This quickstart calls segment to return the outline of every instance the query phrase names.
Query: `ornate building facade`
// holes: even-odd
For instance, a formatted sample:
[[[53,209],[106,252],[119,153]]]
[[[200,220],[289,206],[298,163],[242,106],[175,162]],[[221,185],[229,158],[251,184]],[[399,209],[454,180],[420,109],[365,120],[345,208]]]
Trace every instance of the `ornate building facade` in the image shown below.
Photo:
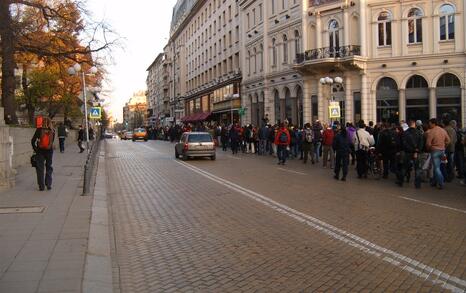
[[[292,0],[241,0],[240,4],[241,10],[241,19],[242,59],[242,70],[243,74],[242,91],[243,108],[247,109],[243,122],[255,125],[260,125],[264,117],[271,122],[287,120],[296,125],[303,125],[303,85],[301,76],[293,68],[295,56],[302,51],[302,1]]]
[[[380,0],[326,1],[304,1],[303,14],[304,49],[302,54],[298,54],[295,69],[302,73],[304,81],[304,120],[319,119],[329,121],[328,107],[331,100],[339,102],[342,112],[342,122],[353,122],[362,119],[366,120],[395,122],[408,119],[419,119],[425,121],[432,117],[465,122],[466,77],[465,18],[464,12],[466,1],[384,1]],[[334,78],[338,76],[344,80],[341,84],[322,84],[318,81],[323,77]]]

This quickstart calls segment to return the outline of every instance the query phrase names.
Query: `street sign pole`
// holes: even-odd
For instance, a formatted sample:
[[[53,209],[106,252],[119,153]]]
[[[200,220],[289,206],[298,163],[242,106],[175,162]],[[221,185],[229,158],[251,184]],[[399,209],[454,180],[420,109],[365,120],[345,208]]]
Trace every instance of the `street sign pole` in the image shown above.
[[[89,153],[89,125],[88,120],[87,101],[86,91],[85,74],[83,70],[82,72],[83,90],[84,109],[85,114],[85,118],[86,140],[86,145],[87,153]]]

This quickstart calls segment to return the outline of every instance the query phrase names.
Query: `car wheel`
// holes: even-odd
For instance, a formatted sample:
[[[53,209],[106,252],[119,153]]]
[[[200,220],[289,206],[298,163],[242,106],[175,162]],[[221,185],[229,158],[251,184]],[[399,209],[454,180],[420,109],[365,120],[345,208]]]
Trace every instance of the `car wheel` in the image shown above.
[[[149,139],[144,139],[145,142],[149,141],[147,140]]]
[[[216,155],[212,155],[214,156],[211,156],[211,160],[215,161],[216,159]]]
[[[179,157],[179,155],[176,149],[175,150],[175,158],[178,159]]]
[[[188,156],[185,154],[182,155],[182,160],[185,161],[189,160],[188,159]]]

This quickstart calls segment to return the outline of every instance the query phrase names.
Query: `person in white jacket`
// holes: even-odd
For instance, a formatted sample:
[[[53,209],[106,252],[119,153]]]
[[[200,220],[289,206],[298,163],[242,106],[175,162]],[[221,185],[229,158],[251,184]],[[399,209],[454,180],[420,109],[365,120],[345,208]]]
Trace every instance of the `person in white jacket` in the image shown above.
[[[358,129],[354,135],[353,142],[355,147],[356,155],[356,167],[358,175],[358,178],[367,178],[368,166],[368,154],[369,148],[375,144],[374,138],[369,132],[365,130],[365,124],[362,119],[358,124]]]

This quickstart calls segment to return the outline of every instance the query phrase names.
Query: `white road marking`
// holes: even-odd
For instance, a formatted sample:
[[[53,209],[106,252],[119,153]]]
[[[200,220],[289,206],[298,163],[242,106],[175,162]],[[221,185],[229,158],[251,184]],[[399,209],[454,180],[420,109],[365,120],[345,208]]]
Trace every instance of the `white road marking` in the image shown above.
[[[463,210],[442,205],[434,203],[418,200],[411,198],[402,196],[398,196],[399,198],[414,202],[422,204],[429,205],[436,207],[447,209],[458,212],[466,214],[466,210]]]
[[[292,173],[302,175],[309,175],[305,173],[292,170],[283,168],[279,168],[279,167],[276,169],[283,171]]]
[[[402,270],[429,281],[453,292],[466,292],[466,280],[455,277],[396,252],[380,246],[351,233],[333,226],[325,222],[270,199],[265,196],[207,172],[201,169],[183,162],[175,161],[177,163],[189,169],[194,172],[252,199],[280,213],[288,216],[317,230],[333,238],[341,241],[364,252],[374,256],[386,262],[398,267]]]

